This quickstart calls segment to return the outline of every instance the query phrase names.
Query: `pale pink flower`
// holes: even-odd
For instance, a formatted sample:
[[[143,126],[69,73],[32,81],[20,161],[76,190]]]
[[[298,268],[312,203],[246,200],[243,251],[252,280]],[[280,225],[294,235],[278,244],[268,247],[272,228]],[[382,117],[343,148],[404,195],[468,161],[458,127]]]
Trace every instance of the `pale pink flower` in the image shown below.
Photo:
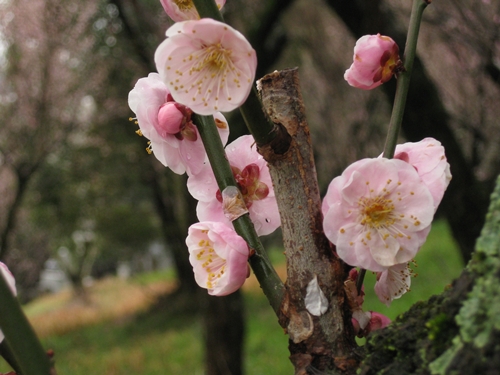
[[[367,90],[373,89],[386,82],[401,68],[402,64],[399,55],[399,49],[396,43],[389,37],[378,34],[376,35],[365,35],[358,40],[354,48],[354,53],[353,62],[350,68],[344,73],[344,78],[351,86]]]
[[[434,200],[434,208],[437,208],[443,197],[444,193],[452,178],[450,170],[450,166],[446,158],[444,148],[439,141],[432,138],[426,138],[421,141],[415,143],[409,142],[396,146],[394,158],[402,160],[412,165],[417,171],[419,175],[430,191]]]
[[[219,111],[230,111],[240,106],[247,98],[254,82],[257,60],[255,51],[242,34],[226,24],[207,18],[194,21],[187,21],[176,23],[167,30],[167,38],[157,49],[155,55],[155,61],[159,73],[176,101],[187,106],[196,113],[202,115],[209,115]]]
[[[393,266],[384,271],[377,274],[377,280],[374,289],[376,294],[381,302],[389,306],[394,299],[399,299],[404,294],[410,290],[412,273],[407,262]]]
[[[4,263],[0,262],[0,272],[2,276],[4,278],[12,292],[13,295],[17,295],[17,290],[15,284],[15,280],[12,274],[8,268]],[[2,342],[4,338],[4,334],[0,330],[0,342]]]
[[[415,169],[409,164],[397,159],[376,158],[360,160],[350,165],[340,176],[335,178],[330,184],[322,206],[324,217],[323,227],[327,238],[336,245],[337,253],[347,264],[377,272],[381,272],[394,265],[410,261],[425,241],[428,234],[434,213],[433,199],[427,187],[421,180]]]
[[[245,135],[226,146],[226,153],[238,186],[243,196],[244,201],[249,211],[250,218],[253,222],[258,235],[266,235],[272,232],[280,226],[280,219],[277,204],[267,163],[257,151],[252,135]],[[207,163],[197,175],[190,176],[187,183],[188,188],[192,196],[198,200],[197,213],[199,221],[217,221],[229,224],[230,222],[224,214],[221,194],[211,167]]]
[[[163,7],[165,11],[172,20],[176,22],[184,21],[189,20],[196,20],[200,18],[200,17],[192,0],[160,0]],[[216,4],[220,10],[225,4],[225,0],[216,0]]]
[[[197,129],[191,120],[191,109],[174,101],[168,89],[157,73],[150,73],[148,77],[139,79],[134,88],[129,94],[128,100],[130,108],[135,112],[140,129],[140,133],[150,140],[149,152],[153,152],[158,160],[177,174],[181,174],[185,172],[189,175],[198,173],[207,159],[206,152]],[[214,116],[222,142],[226,144],[229,134],[229,128],[223,115],[217,111]]]
[[[227,295],[236,291],[242,286],[248,275],[249,270],[247,262],[249,254],[249,250],[247,244],[244,239],[237,234],[233,229],[222,223],[216,222],[201,222],[192,225],[189,229],[186,241],[189,252],[189,260],[192,266],[197,284],[201,287],[207,289],[210,295],[219,296]]]

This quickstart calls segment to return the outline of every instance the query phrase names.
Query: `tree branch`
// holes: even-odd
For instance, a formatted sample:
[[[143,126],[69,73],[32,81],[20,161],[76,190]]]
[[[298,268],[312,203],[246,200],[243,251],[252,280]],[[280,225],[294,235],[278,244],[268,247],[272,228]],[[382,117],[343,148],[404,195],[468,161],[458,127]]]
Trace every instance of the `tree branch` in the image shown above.
[[[295,68],[266,75],[258,83],[263,104],[268,115],[277,126],[284,129],[291,140],[290,146],[285,153],[280,149],[273,148],[274,144],[263,145],[258,149],[268,163],[276,195],[281,218],[284,244],[287,260],[287,272],[286,293],[281,308],[280,324],[287,329],[290,339],[291,360],[296,368],[296,374],[306,374],[313,369],[334,374],[355,371],[359,358],[356,353],[356,347],[350,321],[350,314],[345,302],[343,283],[346,277],[345,265],[336,255],[331,244],[324,235],[322,225],[323,217],[310,136],[299,86],[298,72]],[[317,275],[319,284],[329,303],[328,309],[321,317],[314,316],[306,310],[304,299],[308,284]]]

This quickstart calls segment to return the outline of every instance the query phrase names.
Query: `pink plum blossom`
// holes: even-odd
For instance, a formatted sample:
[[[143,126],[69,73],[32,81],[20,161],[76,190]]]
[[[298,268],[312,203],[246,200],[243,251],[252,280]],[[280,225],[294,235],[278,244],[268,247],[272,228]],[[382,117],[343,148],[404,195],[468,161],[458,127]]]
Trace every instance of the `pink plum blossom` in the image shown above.
[[[255,51],[242,34],[226,24],[208,18],[199,20],[179,22],[170,27],[166,32],[167,39],[156,49],[155,60],[158,72],[170,91],[175,101],[187,106],[196,113],[202,115],[209,115],[221,111],[230,111],[240,106],[247,98],[254,82],[257,60]]]
[[[396,43],[389,37],[378,34],[376,35],[366,35],[360,38],[355,44],[353,62],[351,66],[345,73],[344,78],[351,86],[367,90],[372,89],[388,81],[402,66],[399,56],[399,49]]]
[[[140,129],[139,133],[150,140],[149,152],[153,152],[158,160],[177,174],[181,174],[185,172],[189,175],[198,173],[207,159],[206,152],[196,127],[191,120],[192,113],[191,109],[174,101],[168,89],[157,73],[150,73],[148,77],[139,79],[134,88],[129,94],[128,102],[131,109],[135,112]],[[229,131],[227,122],[221,113],[216,112],[214,116],[223,144],[227,142]]]
[[[352,164],[339,176],[334,179],[330,184],[322,205],[324,217],[323,227],[327,238],[336,245],[337,253],[347,264],[377,272],[381,272],[394,265],[410,261],[415,255],[424,242],[429,232],[434,213],[433,199],[429,190],[420,178],[416,170],[409,164],[397,159],[376,158],[374,159],[362,159]]]
[[[189,229],[186,241],[189,252],[189,260],[192,266],[197,284],[201,287],[207,289],[210,295],[219,296],[227,295],[236,291],[242,286],[248,275],[249,270],[247,262],[249,254],[249,250],[247,244],[244,239],[237,234],[234,230],[223,223],[217,222],[201,222],[192,225]]]
[[[244,201],[249,211],[250,218],[253,222],[258,235],[266,235],[272,232],[280,226],[280,217],[269,171],[266,161],[256,150],[253,137],[248,134],[237,139],[226,147],[226,153],[239,189],[243,196]],[[199,221],[217,221],[229,224],[229,220],[224,214],[221,191],[220,192],[211,167],[208,163],[198,174],[189,177],[187,185],[192,196],[199,201],[197,207],[197,213]]]
[[[0,262],[0,273],[7,283],[13,294],[13,295],[17,295],[17,292],[15,284],[15,280],[12,274],[8,268],[4,263]],[[0,330],[0,342],[2,342],[4,338],[4,334]]]
[[[189,20],[196,20],[200,18],[200,17],[192,0],[160,0],[163,7],[165,11],[172,20],[176,22],[184,21]],[[220,10],[225,4],[225,0],[216,0],[216,4]]]
[[[417,171],[422,180],[430,191],[434,200],[434,208],[436,210],[443,197],[444,193],[452,178],[450,170],[450,166],[446,158],[444,148],[439,141],[432,138],[426,138],[421,141],[415,143],[409,142],[396,146],[394,158],[402,160],[412,165]]]
[[[393,266],[384,271],[377,274],[377,281],[374,288],[376,294],[381,302],[389,306],[394,299],[398,299],[410,289],[412,274],[407,262]]]

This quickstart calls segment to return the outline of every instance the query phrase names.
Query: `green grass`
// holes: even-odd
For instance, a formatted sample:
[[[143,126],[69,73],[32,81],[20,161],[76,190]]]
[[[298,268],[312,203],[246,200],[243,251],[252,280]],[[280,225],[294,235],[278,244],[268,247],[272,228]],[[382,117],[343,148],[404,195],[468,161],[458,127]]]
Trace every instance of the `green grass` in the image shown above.
[[[149,375],[203,375],[202,327],[199,316],[192,314],[167,315],[161,311],[137,317],[128,315],[120,318],[113,318],[100,323],[82,327],[60,335],[49,335],[43,341],[44,347],[54,349],[57,370],[59,375],[85,375],[89,374],[110,375],[132,374]],[[378,311],[392,318],[405,311],[416,301],[427,299],[433,294],[439,293],[461,272],[462,264],[456,247],[450,236],[448,226],[443,222],[436,222],[426,244],[417,257],[419,276],[412,280],[411,291],[398,300],[394,301],[389,309],[379,301],[373,292],[374,276],[369,273],[365,287],[366,295],[364,309]],[[244,293],[245,299],[247,324],[245,346],[245,374],[250,375],[278,375],[293,374],[293,369],[288,359],[287,337],[279,326],[276,318],[260,290],[257,287]],[[144,275],[131,281],[135,285],[140,284],[147,288],[150,282],[158,282],[158,275]],[[30,314],[47,310],[48,306],[41,299],[39,303],[31,304],[28,310]],[[272,257],[283,264],[285,258],[277,251]],[[0,372],[6,372],[8,368],[3,362],[0,366]],[[98,292],[104,288],[95,288]]]
[[[137,320],[108,322],[85,328],[60,336],[48,337],[43,343],[45,347],[54,349],[58,374],[84,375],[91,373],[106,375],[118,374],[169,375],[203,374],[202,329],[199,317],[192,315],[184,315],[166,318],[162,313],[154,313]],[[288,359],[287,340],[265,298],[256,291],[245,293],[247,325],[247,337],[245,345],[246,367],[246,374],[290,374],[294,371]]]

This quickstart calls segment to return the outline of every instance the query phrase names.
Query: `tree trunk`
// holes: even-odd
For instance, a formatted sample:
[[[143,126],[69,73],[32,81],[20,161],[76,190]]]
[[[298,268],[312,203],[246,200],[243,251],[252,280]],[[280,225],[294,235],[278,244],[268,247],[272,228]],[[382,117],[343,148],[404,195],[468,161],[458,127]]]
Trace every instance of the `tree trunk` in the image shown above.
[[[243,374],[243,362],[242,358],[243,350],[244,328],[244,305],[241,290],[224,297],[220,297],[206,296],[205,301],[204,326],[205,324],[205,375],[239,375]]]
[[[424,303],[416,304],[406,313],[391,324],[388,328],[375,332],[369,337],[366,347],[367,356],[361,366],[361,374],[379,374],[390,375],[422,374],[445,375],[498,374],[500,367],[500,316],[497,309],[500,304],[500,292],[498,288],[500,284],[500,176],[492,196],[490,207],[481,236],[477,241],[472,260],[462,274],[448,290]]]
[[[6,256],[9,250],[9,237],[15,226],[16,215],[20,207],[29,182],[39,165],[39,162],[32,165],[25,165],[17,167],[13,166],[16,173],[17,181],[17,187],[15,193],[14,199],[7,212],[7,218],[0,234],[0,259],[5,259]]]
[[[344,282],[347,277],[345,264],[336,256],[333,247],[324,235],[320,196],[310,136],[299,86],[297,68],[271,73],[259,80],[258,84],[264,108],[271,120],[282,129],[283,140],[278,136],[269,144],[258,148],[268,163],[280,212],[283,240],[287,262],[287,272],[286,293],[280,309],[280,323],[287,331],[290,337],[289,344],[290,358],[295,367],[295,375],[302,375],[318,373],[327,374],[349,374],[354,372],[357,367],[359,359],[351,322],[351,316],[344,291]],[[306,289],[313,279],[316,279],[326,299],[325,311],[313,313],[305,304]]]

